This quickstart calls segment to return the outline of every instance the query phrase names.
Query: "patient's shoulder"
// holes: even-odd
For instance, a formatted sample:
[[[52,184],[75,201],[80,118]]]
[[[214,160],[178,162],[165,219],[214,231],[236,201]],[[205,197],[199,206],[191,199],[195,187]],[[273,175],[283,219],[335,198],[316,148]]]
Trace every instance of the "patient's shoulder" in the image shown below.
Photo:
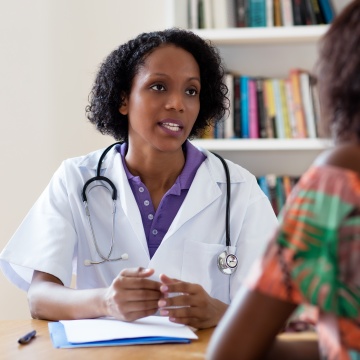
[[[344,168],[350,170],[357,172],[360,176],[360,145],[356,144],[346,144],[342,145],[338,145],[326,151],[319,156],[315,161],[315,165],[321,166],[326,165]]]

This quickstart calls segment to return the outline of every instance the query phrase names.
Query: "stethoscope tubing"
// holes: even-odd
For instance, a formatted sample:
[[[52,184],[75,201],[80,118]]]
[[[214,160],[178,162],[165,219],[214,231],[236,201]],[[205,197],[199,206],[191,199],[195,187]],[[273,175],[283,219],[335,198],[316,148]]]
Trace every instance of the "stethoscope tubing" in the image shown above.
[[[84,265],[94,265],[109,261],[127,260],[128,255],[124,254],[118,258],[111,258],[114,244],[115,218],[117,194],[117,190],[113,182],[107,177],[100,175],[102,162],[109,151],[112,148],[116,145],[121,144],[121,142],[116,142],[107,147],[100,156],[97,167],[96,175],[85,182],[81,194],[92,235],[93,243],[98,254],[102,261],[96,261],[86,260]],[[112,188],[113,212],[113,222],[112,237],[109,250],[107,257],[102,254],[98,246],[91,219],[86,193],[88,186],[95,181],[104,181]],[[231,240],[230,239],[230,202],[231,198],[230,179],[230,174],[228,166],[225,160],[221,156],[216,153],[212,152],[222,163],[226,177],[226,203],[225,226],[225,230],[226,250],[221,253],[218,257],[218,267],[221,272],[227,275],[229,275],[233,273],[237,267],[237,259],[236,255],[230,253]]]

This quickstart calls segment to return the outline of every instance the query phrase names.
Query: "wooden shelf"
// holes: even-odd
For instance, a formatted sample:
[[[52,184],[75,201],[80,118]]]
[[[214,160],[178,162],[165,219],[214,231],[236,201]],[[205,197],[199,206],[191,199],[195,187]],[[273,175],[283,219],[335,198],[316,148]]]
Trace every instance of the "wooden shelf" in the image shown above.
[[[211,40],[216,45],[229,45],[252,44],[283,44],[306,43],[312,43],[316,42],[324,35],[328,28],[328,25],[314,25],[312,26],[273,27],[261,28],[238,28],[216,29],[196,29],[191,30],[203,38]]]
[[[277,151],[281,150],[290,151],[321,151],[331,146],[331,141],[326,139],[197,139],[192,141],[193,145],[214,151],[241,151],[239,150],[248,151]]]

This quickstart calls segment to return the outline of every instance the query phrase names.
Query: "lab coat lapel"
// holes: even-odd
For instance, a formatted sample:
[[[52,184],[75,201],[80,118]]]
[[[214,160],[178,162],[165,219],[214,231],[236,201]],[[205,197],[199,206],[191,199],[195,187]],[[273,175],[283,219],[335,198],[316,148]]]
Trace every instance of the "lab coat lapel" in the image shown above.
[[[210,171],[206,160],[199,168],[187,195],[183,203],[163,240],[165,241],[178,230],[180,229],[182,225],[199,213],[206,207],[216,200],[222,193],[216,181]]]

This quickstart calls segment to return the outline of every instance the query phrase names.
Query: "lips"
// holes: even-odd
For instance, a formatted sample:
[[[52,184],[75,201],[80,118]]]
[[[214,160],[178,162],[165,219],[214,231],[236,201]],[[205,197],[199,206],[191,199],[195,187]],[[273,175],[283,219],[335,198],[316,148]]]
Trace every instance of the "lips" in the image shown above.
[[[172,119],[166,119],[164,120],[159,122],[159,125],[165,129],[166,129],[172,132],[179,132],[183,129],[183,125],[181,121]]]
[[[161,123],[161,127],[162,126],[170,130],[175,131],[180,131],[181,129],[181,127],[179,125],[171,123]]]

